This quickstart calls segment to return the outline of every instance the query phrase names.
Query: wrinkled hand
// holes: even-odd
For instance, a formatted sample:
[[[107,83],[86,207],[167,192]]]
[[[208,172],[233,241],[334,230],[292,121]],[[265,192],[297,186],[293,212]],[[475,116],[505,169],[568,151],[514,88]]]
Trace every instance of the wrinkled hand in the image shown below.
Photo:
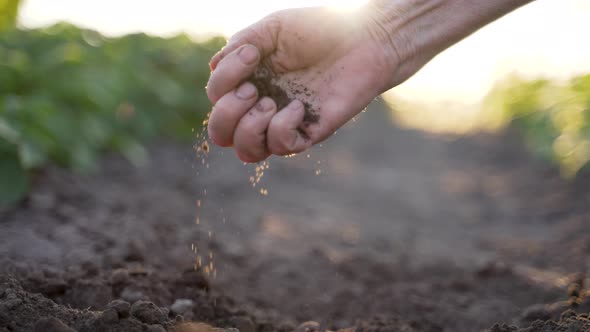
[[[224,147],[233,146],[239,158],[246,162],[258,162],[272,155],[286,155],[301,152],[325,139],[361,111],[379,94],[393,86],[392,76],[399,62],[395,49],[387,41],[388,37],[365,11],[354,13],[341,13],[322,8],[307,8],[281,11],[269,16],[233,36],[224,49],[214,56],[210,63],[212,71],[207,88],[208,97],[214,105],[208,124],[209,136],[213,143]],[[262,67],[269,68],[277,85],[284,89],[290,100],[283,109],[277,109],[277,100],[263,96],[249,79]]]

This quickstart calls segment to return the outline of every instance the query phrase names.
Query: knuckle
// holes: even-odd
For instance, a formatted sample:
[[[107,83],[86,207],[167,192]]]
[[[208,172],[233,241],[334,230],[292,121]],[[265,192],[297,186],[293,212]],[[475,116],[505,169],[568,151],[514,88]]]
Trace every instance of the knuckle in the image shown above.
[[[223,123],[223,119],[219,113],[212,112],[211,116],[209,120],[207,129],[208,135],[212,142],[217,145],[224,147],[231,146],[232,143],[230,135],[227,135],[227,133],[224,133]]]
[[[274,140],[271,142],[270,147],[273,154],[280,155],[285,155],[290,154],[294,152],[294,142],[295,144],[294,136],[288,131],[283,131],[278,133]]]
[[[273,34],[274,32],[275,31],[280,30],[282,24],[283,18],[286,12],[286,10],[281,10],[283,11],[279,11],[269,14],[261,21],[263,30],[267,33]]]
[[[285,134],[281,141],[285,150],[289,153],[295,153],[296,151],[296,142],[297,136],[294,132],[290,132]]]
[[[257,123],[256,119],[252,114],[251,116],[251,112],[248,112],[244,117],[240,123],[239,129],[241,133],[240,137],[241,136],[242,136],[247,139],[251,139],[259,135],[259,123]]]

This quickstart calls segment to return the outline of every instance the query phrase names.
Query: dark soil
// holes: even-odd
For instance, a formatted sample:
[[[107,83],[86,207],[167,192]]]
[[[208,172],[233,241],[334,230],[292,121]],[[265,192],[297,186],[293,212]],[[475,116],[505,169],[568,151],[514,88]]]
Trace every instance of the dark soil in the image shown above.
[[[231,151],[214,147],[198,155],[187,145],[161,143],[151,146],[152,163],[138,170],[117,156],[106,157],[95,174],[78,175],[56,168],[39,173],[30,196],[18,206],[0,210],[0,331],[213,331],[237,329],[243,332],[260,331],[497,331],[590,331],[587,268],[590,262],[590,175],[582,174],[573,182],[564,181],[553,166],[531,156],[512,132],[457,138],[394,128],[378,103],[359,120],[339,132],[329,143],[299,157],[271,159],[269,168],[242,165]],[[261,182],[248,180],[265,172]],[[269,195],[259,195],[260,189],[268,190]]]
[[[277,83],[281,79],[273,71],[271,67],[263,61],[263,62],[252,76],[247,80],[256,86],[260,98],[265,97],[269,97],[273,99],[277,105],[277,109],[280,111],[295,99],[299,99],[304,105],[305,110],[304,123],[317,123],[320,117],[318,113],[311,104],[305,99],[313,93],[306,87],[300,86],[293,82],[286,82],[285,84],[288,88],[291,95]]]

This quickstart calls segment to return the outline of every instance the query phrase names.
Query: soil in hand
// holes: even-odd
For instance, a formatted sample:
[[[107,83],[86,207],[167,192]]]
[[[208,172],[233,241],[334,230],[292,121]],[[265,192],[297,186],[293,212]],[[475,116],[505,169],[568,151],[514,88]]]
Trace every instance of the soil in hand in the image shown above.
[[[256,71],[248,80],[256,86],[260,97],[269,97],[274,100],[277,105],[277,109],[280,111],[295,99],[299,99],[304,104],[305,110],[304,123],[317,123],[320,117],[316,109],[305,99],[311,96],[312,92],[306,87],[301,86],[292,82],[281,82],[280,76],[276,75],[267,61],[263,61]],[[286,89],[280,86],[282,85],[288,86]]]

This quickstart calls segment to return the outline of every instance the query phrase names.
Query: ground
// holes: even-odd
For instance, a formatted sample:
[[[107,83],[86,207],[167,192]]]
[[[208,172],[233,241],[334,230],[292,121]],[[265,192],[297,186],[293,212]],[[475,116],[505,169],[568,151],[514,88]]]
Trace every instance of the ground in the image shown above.
[[[30,197],[17,206],[0,210],[0,331],[214,331],[211,327],[249,331],[313,331],[317,330],[372,331],[590,331],[590,298],[585,296],[590,260],[590,175],[582,174],[574,181],[563,180],[554,166],[529,154],[518,136],[510,131],[461,137],[431,134],[395,127],[380,102],[311,153],[289,158],[272,158],[267,166],[242,165],[230,150],[212,147],[206,156],[186,144],[155,142],[150,147],[152,162],[139,170],[117,156],[107,156],[95,173],[79,175],[53,167],[37,175]]]

